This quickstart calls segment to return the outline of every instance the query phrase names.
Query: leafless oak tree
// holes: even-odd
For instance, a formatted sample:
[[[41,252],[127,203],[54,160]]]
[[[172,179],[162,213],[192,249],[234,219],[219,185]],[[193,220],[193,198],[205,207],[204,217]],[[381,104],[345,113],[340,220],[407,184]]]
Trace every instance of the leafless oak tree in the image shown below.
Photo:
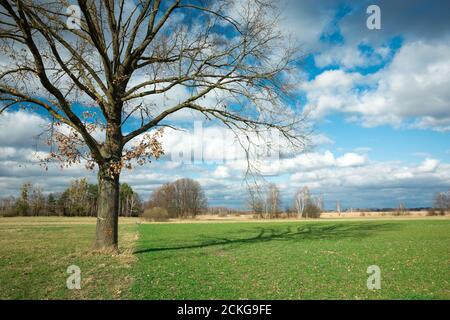
[[[276,6],[267,0],[214,1],[154,0],[78,0],[76,7],[64,0],[0,0],[0,52],[2,61],[0,73],[0,112],[18,106],[30,110],[42,109],[53,122],[51,139],[58,147],[50,153],[51,158],[70,164],[86,159],[88,168],[98,167],[99,195],[95,247],[100,248],[118,248],[119,177],[122,169],[145,163],[150,158],[158,158],[163,152],[159,139],[162,133],[158,129],[172,124],[167,119],[173,114],[182,110],[191,110],[203,114],[206,119],[219,121],[242,137],[248,137],[249,132],[260,133],[270,129],[278,130],[292,145],[303,146],[303,117],[285,103],[294,86],[288,74],[297,58],[297,49],[278,26],[280,18]],[[160,100],[168,94],[176,98]],[[176,94],[182,88],[187,95]],[[84,106],[82,113],[77,106]]]

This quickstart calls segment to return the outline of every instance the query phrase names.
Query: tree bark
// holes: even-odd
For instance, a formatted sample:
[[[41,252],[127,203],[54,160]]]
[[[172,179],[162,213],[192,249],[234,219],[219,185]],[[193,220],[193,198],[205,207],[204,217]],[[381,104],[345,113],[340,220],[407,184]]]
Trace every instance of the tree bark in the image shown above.
[[[97,214],[96,235],[94,247],[97,249],[118,249],[118,226],[119,204],[119,175],[111,177],[106,167],[99,167],[98,180],[99,189]]]

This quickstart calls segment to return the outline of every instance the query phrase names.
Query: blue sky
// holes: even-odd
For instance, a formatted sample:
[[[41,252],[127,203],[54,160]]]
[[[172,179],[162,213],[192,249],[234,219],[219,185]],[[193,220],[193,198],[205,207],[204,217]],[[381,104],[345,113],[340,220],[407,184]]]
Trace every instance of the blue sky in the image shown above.
[[[308,153],[293,155],[281,163],[277,175],[268,176],[267,180],[277,183],[281,189],[284,207],[291,205],[293,193],[307,184],[315,195],[323,195],[327,209],[333,209],[337,200],[345,207],[395,207],[402,201],[407,207],[430,206],[435,192],[450,190],[450,37],[450,3],[446,1],[314,1],[287,1],[285,19],[279,23],[293,34],[302,45],[305,57],[297,67],[298,91],[291,106],[308,112],[315,129],[314,146]],[[233,146],[221,145],[224,141],[215,139],[213,131],[218,124],[202,122],[204,132],[202,137],[193,135],[194,121],[203,121],[198,115],[182,113],[169,121],[185,128],[188,132],[167,132],[162,142],[169,151],[164,158],[131,172],[123,172],[122,181],[129,182],[145,200],[156,186],[180,177],[192,177],[200,181],[206,191],[210,204],[246,208],[246,193],[241,165],[224,162],[216,163],[180,164],[173,160],[173,154],[189,145],[202,146],[205,159],[214,159],[218,151],[229,152]],[[30,153],[35,150],[32,137],[41,130],[46,121],[42,114],[32,114],[16,110],[0,117],[0,196],[16,194],[21,183],[31,180],[44,186],[46,190],[61,191],[71,179],[87,175],[94,183],[96,174],[87,172],[80,166],[63,171],[45,172],[37,165]],[[381,30],[369,30],[366,26],[366,7],[376,3],[381,9]],[[185,91],[176,91],[173,96],[190,94]],[[20,129],[28,125],[29,131]]]

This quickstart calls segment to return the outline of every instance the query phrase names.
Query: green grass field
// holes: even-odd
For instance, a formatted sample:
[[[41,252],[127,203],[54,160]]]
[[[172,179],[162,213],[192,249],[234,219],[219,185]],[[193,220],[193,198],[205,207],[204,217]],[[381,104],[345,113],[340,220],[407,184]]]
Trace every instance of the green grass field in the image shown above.
[[[137,239],[137,231],[135,226],[131,224],[124,224],[120,226],[120,240],[124,251],[120,255],[92,253],[90,249],[95,229],[95,219],[77,218],[0,218],[0,299],[108,299],[121,298],[128,289],[132,282],[132,276],[131,267],[136,259],[132,254],[132,247]],[[82,290],[68,290],[66,286],[67,268],[71,265],[77,265],[81,268]]]
[[[450,299],[450,219],[325,221],[157,224],[136,224],[134,220],[121,220],[121,254],[91,253],[90,248],[94,230],[94,219],[47,218],[0,218],[0,299],[93,299],[289,299]],[[66,286],[66,268],[72,264],[79,265],[82,273],[82,290],[68,290]],[[368,276],[366,268],[375,264],[381,268],[381,290],[368,290],[366,284]]]

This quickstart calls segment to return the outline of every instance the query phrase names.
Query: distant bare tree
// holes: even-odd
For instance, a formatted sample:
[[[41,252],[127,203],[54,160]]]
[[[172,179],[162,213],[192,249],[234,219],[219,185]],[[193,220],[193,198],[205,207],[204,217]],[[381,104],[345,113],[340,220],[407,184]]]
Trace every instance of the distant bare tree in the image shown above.
[[[152,192],[149,203],[149,207],[158,207],[166,209],[170,218],[173,218],[177,216],[176,204],[175,193],[175,187],[173,183],[168,183],[159,187]]]
[[[324,206],[323,201],[323,194],[316,197],[313,197],[308,187],[306,185],[304,188],[298,189],[294,197],[294,206],[299,218],[305,217],[306,218],[319,218]]]
[[[24,216],[29,215],[30,211],[30,199],[32,187],[32,183],[26,182],[21,187],[21,191],[20,196],[15,205],[17,213]]]
[[[336,210],[340,216],[341,213],[341,205],[340,201],[337,201],[336,204]]]
[[[137,216],[141,209],[140,207],[141,203],[139,196],[127,183],[122,183],[120,186],[120,215],[128,217],[131,216]]]
[[[280,191],[276,184],[272,183],[270,184],[269,184],[267,189],[266,204],[266,215],[270,218],[274,218],[278,217],[281,210],[280,208],[281,204]]]
[[[262,194],[260,189],[254,186],[248,188],[248,204],[254,215],[255,215],[260,218],[262,218],[265,210],[265,202],[263,199]]]
[[[294,200],[294,206],[296,210],[299,217],[301,218],[303,215],[303,213],[307,204],[310,200],[311,199],[311,195],[308,187],[306,185],[304,188],[298,189],[295,195]]]
[[[179,179],[174,182],[176,205],[176,209],[179,217],[187,217],[191,216],[194,217],[202,211],[207,208],[207,200],[203,190],[201,186],[198,182],[191,179],[186,178],[184,179]]]
[[[201,185],[197,182],[188,178],[176,180],[175,182],[166,184],[156,189],[151,195],[150,204],[151,207],[157,207],[166,209],[170,217],[182,217],[180,218],[194,217],[207,208],[207,200]]]
[[[127,207],[128,207],[127,211],[127,215],[130,216],[137,216],[143,209],[141,198],[139,196],[136,192],[134,192],[129,196],[127,198]]]
[[[400,201],[397,209],[394,214],[395,215],[404,215],[408,213],[408,212],[403,202]]]
[[[448,192],[440,192],[436,194],[434,199],[433,208],[436,211],[441,215],[445,215],[448,210],[449,212],[450,208],[450,191]]]
[[[322,211],[323,211],[324,207],[324,202],[323,195],[318,195],[320,196],[317,196],[315,200],[316,200],[316,203],[315,203],[318,208]]]
[[[35,216],[43,215],[45,213],[46,205],[46,199],[43,193],[42,187],[38,186],[34,186],[32,189],[30,201],[30,210],[32,215]]]
[[[11,216],[16,214],[15,206],[16,202],[16,199],[12,196],[8,196],[10,197],[5,197],[0,199],[0,215],[5,216]]]

